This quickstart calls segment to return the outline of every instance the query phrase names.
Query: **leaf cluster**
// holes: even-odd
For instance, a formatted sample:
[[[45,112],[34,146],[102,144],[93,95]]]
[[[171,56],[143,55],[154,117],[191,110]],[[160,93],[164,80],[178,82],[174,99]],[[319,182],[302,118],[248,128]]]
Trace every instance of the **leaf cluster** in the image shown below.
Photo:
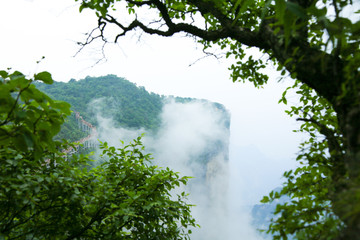
[[[342,137],[338,132],[337,117],[331,105],[327,100],[320,96],[313,90],[307,86],[297,81],[292,88],[287,88],[279,102],[287,103],[287,92],[293,90],[299,95],[301,105],[297,106],[291,106],[290,110],[286,111],[289,115],[298,117],[298,120],[304,122],[297,131],[309,134],[309,139],[300,144],[300,151],[296,159],[299,163],[299,167],[295,170],[286,171],[283,176],[287,179],[283,187],[280,191],[272,192],[267,196],[262,199],[263,203],[271,202],[284,196],[290,197],[290,200],[282,204],[278,204],[274,212],[274,216],[267,232],[273,234],[274,239],[287,239],[290,235],[297,239],[333,239],[337,237],[341,231],[344,225],[334,212],[333,206],[331,201],[334,197],[335,191],[346,177],[346,172],[338,159],[343,157],[343,141]]]
[[[34,75],[33,79],[28,79],[21,73],[17,71],[12,72],[0,71],[0,101],[1,105],[0,114],[0,146],[5,149],[10,146],[21,152],[32,151],[34,159],[39,159],[45,150],[55,151],[58,143],[51,140],[60,131],[60,127],[66,116],[70,115],[70,105],[65,102],[53,100],[45,94],[37,89],[33,83],[39,81],[50,85],[53,81],[49,72],[42,72]]]
[[[16,71],[12,73],[1,71],[1,103],[0,107],[1,117],[0,131],[7,134],[0,144],[0,238],[5,239],[141,239],[145,236],[149,239],[188,239],[192,228],[197,226],[190,213],[191,206],[186,201],[187,194],[183,192],[177,196],[171,192],[174,188],[187,183],[188,177],[180,177],[178,173],[152,165],[150,155],[145,154],[140,137],[128,145],[116,149],[102,142],[101,149],[108,160],[94,168],[90,167],[91,161],[87,155],[67,155],[60,150],[75,146],[64,142],[53,142],[53,137],[60,129],[60,124],[64,122],[65,116],[70,114],[70,104],[55,101],[37,89],[32,82],[36,80],[51,83],[51,75],[45,72],[35,75],[33,81]],[[24,134],[30,135],[28,140],[19,140]]]

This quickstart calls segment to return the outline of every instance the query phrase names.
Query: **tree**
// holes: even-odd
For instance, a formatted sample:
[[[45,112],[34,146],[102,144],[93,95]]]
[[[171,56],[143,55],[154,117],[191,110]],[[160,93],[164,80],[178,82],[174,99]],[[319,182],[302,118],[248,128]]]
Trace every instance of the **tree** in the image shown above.
[[[297,116],[297,120],[303,121],[303,123],[298,131],[310,134],[308,139],[300,145],[300,151],[297,159],[301,165],[295,170],[291,170],[284,173],[284,177],[288,179],[281,190],[277,192],[273,191],[262,199],[262,203],[277,202],[283,196],[289,196],[292,200],[276,206],[273,218],[267,233],[272,233],[275,239],[286,239],[288,234],[291,234],[298,239],[335,239],[342,236],[341,235],[344,230],[344,224],[334,212],[332,208],[332,204],[330,200],[335,189],[343,184],[346,171],[343,166],[338,164],[342,164],[339,158],[335,158],[335,153],[341,150],[344,141],[339,132],[336,115],[332,107],[326,99],[317,95],[315,91],[311,89],[306,85],[296,81],[294,87],[287,89],[287,91],[294,90],[300,95],[300,105],[291,107],[287,112],[290,116]],[[286,92],[280,101],[286,102]],[[339,171],[334,173],[334,168]]]
[[[80,43],[83,47],[99,38],[107,43],[112,31],[107,31],[109,24],[119,29],[112,41],[116,42],[118,38],[138,28],[147,33],[168,36],[183,32],[196,38],[203,44],[204,50],[208,50],[213,46],[218,46],[226,52],[226,56],[235,58],[235,62],[230,68],[232,81],[251,81],[257,87],[267,83],[268,77],[260,71],[272,62],[277,65],[282,74],[291,76],[300,88],[302,107],[294,107],[289,113],[299,115],[298,119],[305,122],[301,130],[313,133],[298,159],[305,159],[305,169],[296,171],[295,176],[304,173],[308,182],[317,182],[317,178],[324,178],[325,193],[320,189],[312,189],[311,196],[322,201],[322,208],[327,208],[340,223],[337,234],[330,237],[341,239],[360,239],[360,165],[360,92],[359,65],[360,61],[359,40],[360,21],[353,21],[344,15],[349,12],[354,16],[359,6],[351,0],[261,0],[257,1],[241,0],[88,0],[81,0],[80,11],[91,8],[98,16],[98,25],[87,37],[86,42]],[[303,218],[304,223],[302,227],[284,228],[280,236],[286,238],[286,233],[292,233],[311,227],[315,222]],[[270,61],[246,55],[245,46],[259,49]],[[293,190],[298,188],[298,194],[293,196],[295,203],[301,195],[307,195],[304,186],[300,181],[295,183]],[[127,24],[114,8],[125,8],[133,19]],[[298,202],[297,206],[304,210],[310,207]],[[290,182],[295,178],[292,173],[286,173]],[[286,102],[285,95],[281,101]],[[319,135],[325,138],[320,140]],[[322,230],[326,230],[324,224]]]
[[[190,214],[191,205],[185,202],[187,196],[184,192],[176,196],[169,192],[181,184],[186,184],[188,177],[179,177],[178,173],[152,165],[150,155],[144,153],[140,137],[128,145],[120,148],[109,147],[106,142],[100,145],[107,160],[96,168],[90,168],[90,159],[86,156],[68,155],[60,150],[75,146],[66,142],[53,141],[53,137],[59,132],[61,125],[70,113],[70,106],[67,102],[55,101],[37,89],[33,83],[38,80],[50,85],[53,81],[49,72],[42,72],[34,75],[33,79],[28,79],[20,72],[0,71],[0,212],[0,239],[140,239],[145,236],[149,239],[188,239],[192,227],[196,226],[195,221]]]

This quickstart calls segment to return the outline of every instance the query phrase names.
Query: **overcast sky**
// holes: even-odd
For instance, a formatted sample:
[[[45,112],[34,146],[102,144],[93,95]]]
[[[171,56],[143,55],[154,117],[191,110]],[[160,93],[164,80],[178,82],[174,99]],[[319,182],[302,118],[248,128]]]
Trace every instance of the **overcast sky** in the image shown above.
[[[208,99],[224,104],[232,114],[231,131],[231,146],[233,170],[239,185],[245,185],[250,181],[254,182],[252,187],[257,189],[246,190],[252,193],[244,197],[252,201],[281,183],[281,173],[294,165],[294,155],[301,137],[292,132],[297,125],[294,119],[290,119],[283,111],[287,107],[277,103],[283,91],[291,82],[278,83],[277,75],[273,69],[267,69],[271,82],[261,90],[255,89],[251,84],[231,83],[230,73],[227,69],[232,62],[225,60],[218,60],[214,58],[206,58],[189,67],[193,63],[203,56],[200,46],[191,39],[180,36],[169,38],[164,38],[143,35],[139,41],[138,34],[132,34],[120,40],[118,45],[106,49],[107,61],[93,66],[99,58],[99,50],[96,45],[90,46],[73,58],[79,47],[76,42],[84,39],[84,34],[96,26],[96,19],[90,11],[79,14],[78,4],[73,0],[0,0],[0,27],[1,31],[0,46],[0,68],[4,69],[10,67],[28,74],[45,70],[50,71],[56,81],[67,81],[72,78],[79,79],[89,76],[98,76],[114,74],[144,87],[148,90],[159,94]],[[35,64],[42,56],[46,58],[39,64]]]

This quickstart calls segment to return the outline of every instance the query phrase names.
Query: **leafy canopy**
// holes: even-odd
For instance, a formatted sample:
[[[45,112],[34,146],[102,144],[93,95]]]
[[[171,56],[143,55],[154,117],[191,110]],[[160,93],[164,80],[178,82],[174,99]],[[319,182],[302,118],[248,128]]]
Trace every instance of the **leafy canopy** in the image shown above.
[[[176,196],[171,195],[171,190],[187,182],[188,177],[179,177],[179,174],[167,168],[162,169],[151,164],[150,154],[145,154],[140,137],[128,145],[118,148],[110,147],[105,142],[101,144],[102,154],[107,161],[95,168],[90,167],[90,160],[87,156],[67,155],[60,151],[74,145],[64,142],[52,141],[53,137],[59,132],[61,124],[70,113],[70,105],[65,102],[55,101],[37,89],[32,82],[41,81],[50,85],[53,81],[48,71],[37,74],[31,79],[19,72],[0,71],[0,198],[0,238],[11,239],[139,239],[145,236],[150,239],[188,239],[192,227],[197,227],[190,213],[191,205],[186,203],[186,196],[184,192]]]
[[[276,208],[267,233],[271,233],[275,239],[286,239],[290,234],[297,239],[336,239],[344,229],[344,224],[334,212],[332,208],[331,198],[335,188],[344,183],[346,176],[346,171],[340,160],[343,156],[342,147],[344,141],[339,132],[337,119],[334,110],[327,100],[319,96],[311,89],[307,86],[297,81],[293,87],[287,89],[280,102],[287,102],[286,97],[287,91],[296,91],[302,103],[297,106],[293,106],[285,112],[291,116],[296,116],[298,121],[304,121],[297,132],[307,133],[309,137],[307,140],[300,144],[300,151],[296,159],[299,163],[300,167],[294,170],[290,170],[284,173],[283,177],[287,179],[280,191],[273,191],[262,199],[263,203],[275,202],[283,196],[288,196],[292,199],[283,204],[278,204]],[[339,171],[334,171],[334,169],[339,169]]]

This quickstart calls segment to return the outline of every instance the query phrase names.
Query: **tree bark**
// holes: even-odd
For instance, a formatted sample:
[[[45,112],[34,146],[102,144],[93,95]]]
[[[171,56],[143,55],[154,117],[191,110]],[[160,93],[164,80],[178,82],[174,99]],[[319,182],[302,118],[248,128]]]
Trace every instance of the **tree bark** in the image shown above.
[[[334,211],[346,225],[345,231],[339,239],[344,240],[351,239],[360,240],[360,173],[360,104],[355,103],[360,101],[354,96],[351,104],[336,106],[340,128],[345,140],[345,156],[343,160],[345,166],[348,174],[343,180],[342,186],[337,192],[337,196],[333,201],[333,207]]]

